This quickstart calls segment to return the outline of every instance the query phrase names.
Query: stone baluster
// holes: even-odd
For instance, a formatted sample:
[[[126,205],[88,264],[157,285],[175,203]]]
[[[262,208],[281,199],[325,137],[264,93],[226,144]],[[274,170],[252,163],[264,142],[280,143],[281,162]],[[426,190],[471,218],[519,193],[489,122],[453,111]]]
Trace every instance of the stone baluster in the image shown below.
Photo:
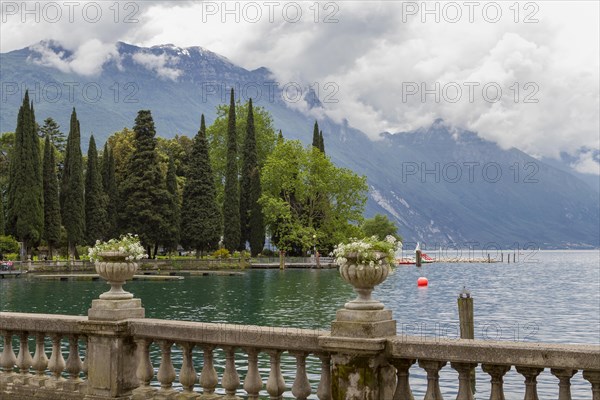
[[[537,389],[537,377],[543,370],[543,368],[529,367],[523,367],[517,366],[516,368],[517,372],[525,377],[525,382],[526,388],[525,393],[524,400],[538,400]]]
[[[259,393],[263,386],[263,384],[258,367],[258,356],[259,350],[255,348],[249,348],[245,350],[248,355],[248,372],[245,379],[243,387],[248,394],[248,400],[259,400]]]
[[[583,378],[588,381],[589,381],[592,387],[592,395],[593,395],[592,399],[595,400],[600,400],[600,371],[596,370],[595,371],[585,370],[583,373]]]
[[[52,352],[48,364],[48,368],[52,374],[52,378],[44,382],[45,388],[52,390],[63,390],[65,380],[60,376],[67,366],[63,357],[61,345],[62,336],[59,332],[51,335],[52,347]]]
[[[79,350],[78,335],[70,335],[69,338],[69,355],[66,362],[66,370],[69,374],[70,379],[76,381],[80,381],[79,375],[83,368],[83,364],[80,358],[79,354]]]
[[[88,371],[88,337],[86,336],[84,337],[85,345],[85,357],[82,366],[82,372],[87,375]]]
[[[36,348],[35,353],[33,359],[32,365],[37,375],[29,381],[39,387],[43,386],[44,381],[48,379],[45,374],[48,364],[49,360],[45,352],[45,337],[44,333],[36,333]]]
[[[503,388],[503,378],[506,373],[511,369],[511,366],[504,365],[482,364],[482,370],[491,376],[491,393],[490,400],[505,400]]]
[[[33,360],[29,351],[28,340],[28,332],[21,332],[20,337],[20,344],[19,351],[16,362],[17,366],[19,370],[22,375],[28,375],[30,369],[33,363]]]
[[[213,394],[218,383],[218,378],[213,362],[213,354],[214,346],[207,345],[203,347],[203,368],[201,372],[200,381],[200,385],[203,389],[203,394]]]
[[[4,345],[3,350],[0,356],[0,367],[4,373],[13,374],[13,370],[17,360],[13,349],[12,342],[13,333],[10,331],[1,331],[4,338]]]
[[[135,340],[137,346],[138,352],[138,365],[136,371],[136,376],[138,379],[141,386],[145,387],[149,387],[152,379],[154,375],[154,370],[151,362],[149,348],[152,342],[152,340],[144,338],[140,338]]]
[[[570,381],[573,376],[577,373],[577,370],[571,369],[558,369],[552,368],[551,373],[559,379],[559,395],[558,400],[572,400],[570,387],[571,385]]]
[[[65,389],[71,391],[76,391],[79,387],[82,381],[79,376],[83,368],[83,364],[80,358],[79,352],[79,348],[78,335],[69,335],[69,355],[66,362],[66,370],[69,374],[69,378],[65,385]]]
[[[396,388],[394,394],[393,400],[414,400],[412,392],[409,381],[409,370],[412,365],[415,364],[416,360],[406,359],[394,359],[389,362],[396,368],[396,373],[397,379]]]
[[[290,352],[296,359],[296,374],[294,382],[292,388],[292,393],[297,399],[301,400],[305,400],[311,393],[311,388],[306,371],[306,358],[309,353],[303,352]]]
[[[180,372],[179,380],[185,392],[192,393],[195,384],[197,380],[197,376],[193,364],[192,353],[194,346],[193,344],[187,342],[183,342],[179,344],[183,351],[183,361],[182,366]]]
[[[160,340],[159,343],[161,350],[161,359],[159,369],[157,374],[157,378],[160,383],[161,388],[160,391],[171,391],[173,382],[176,378],[176,372],[173,366],[171,358],[171,349],[173,342],[168,340]]]
[[[52,373],[56,381],[61,379],[61,373],[65,370],[66,364],[62,354],[61,344],[62,334],[54,334],[51,336],[52,344],[52,351],[50,359],[49,358],[48,368]]]
[[[319,385],[317,389],[317,397],[321,400],[332,400],[331,379],[331,356],[326,353],[319,353],[317,355],[321,361],[321,373]]]
[[[266,388],[271,400],[279,400],[286,389],[285,381],[281,372],[280,363],[281,350],[269,350],[268,353],[270,356],[270,370]]]
[[[439,371],[445,366],[447,362],[445,361],[419,360],[418,365],[426,371],[428,381],[426,394],[424,400],[443,400],[443,399],[439,385]]]
[[[474,398],[471,387],[471,370],[477,366],[477,364],[471,363],[460,363],[452,362],[451,367],[457,371],[459,375],[459,387],[457,396],[456,400],[474,400]]]
[[[226,394],[225,399],[236,399],[235,395],[238,388],[240,384],[240,379],[236,369],[235,362],[235,347],[230,346],[226,346],[222,348],[225,352],[226,359],[225,368],[223,375],[222,381],[222,385],[225,390]]]

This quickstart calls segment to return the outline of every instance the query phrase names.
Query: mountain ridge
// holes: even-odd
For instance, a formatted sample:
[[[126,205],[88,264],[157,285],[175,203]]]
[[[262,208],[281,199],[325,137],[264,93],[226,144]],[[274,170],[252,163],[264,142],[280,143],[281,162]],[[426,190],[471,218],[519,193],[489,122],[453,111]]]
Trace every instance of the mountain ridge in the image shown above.
[[[430,247],[452,244],[463,248],[477,241],[482,247],[490,243],[505,248],[531,246],[546,248],[598,248],[600,239],[599,204],[598,194],[573,174],[534,158],[517,149],[505,150],[469,131],[450,126],[441,120],[410,132],[383,133],[377,141],[370,140],[363,132],[351,127],[347,120],[338,123],[322,116],[318,121],[325,137],[326,151],[335,163],[367,176],[370,190],[366,214],[387,213],[396,222],[407,243],[419,241]],[[38,120],[51,115],[63,128],[68,126],[68,116],[73,105],[77,108],[82,127],[82,144],[92,132],[101,144],[113,132],[132,126],[137,110],[152,109],[159,136],[170,137],[176,134],[193,135],[198,129],[200,113],[205,113],[209,125],[214,119],[217,105],[226,103],[229,87],[238,87],[240,96],[258,86],[262,98],[253,97],[254,103],[271,111],[276,129],[282,129],[285,137],[310,143],[314,118],[286,100],[281,87],[266,66],[250,71],[231,63],[228,59],[199,46],[185,48],[169,45],[142,47],[120,42],[115,45],[119,57],[109,58],[96,76],[81,76],[72,71],[73,53],[63,52],[62,59],[51,61],[64,69],[39,63],[44,60],[36,45],[60,55],[59,43],[38,44],[0,55],[2,75],[1,131],[13,131],[23,88],[31,87]],[[306,89],[302,98],[308,111],[324,106],[315,92]],[[97,100],[83,90],[86,86],[89,91],[99,87],[102,93]],[[56,100],[48,101],[57,85],[64,88]],[[493,171],[501,172],[497,181]],[[73,93],[63,91],[72,87]]]

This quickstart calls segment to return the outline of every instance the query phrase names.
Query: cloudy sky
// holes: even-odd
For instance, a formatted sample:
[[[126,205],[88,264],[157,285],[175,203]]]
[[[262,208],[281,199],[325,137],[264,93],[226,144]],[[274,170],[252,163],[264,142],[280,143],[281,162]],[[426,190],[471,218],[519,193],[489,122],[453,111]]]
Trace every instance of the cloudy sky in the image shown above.
[[[54,39],[75,52],[73,58],[54,63],[77,74],[91,76],[101,73],[103,63],[115,56],[115,41],[121,41],[144,46],[172,43],[178,46],[201,46],[225,56],[233,62],[248,69],[264,66],[272,70],[279,82],[298,82],[320,88],[320,99],[329,96],[338,102],[326,102],[324,111],[338,122],[343,118],[375,139],[381,131],[399,132],[427,125],[439,117],[456,126],[471,129],[505,147],[516,146],[534,156],[557,157],[562,150],[580,158],[574,165],[579,171],[600,174],[598,161],[600,145],[599,96],[599,1],[402,2],[384,1],[291,2],[286,1],[242,2],[183,1],[97,2],[30,2],[26,11],[20,2],[2,1],[0,41],[1,52],[22,48],[45,39]]]

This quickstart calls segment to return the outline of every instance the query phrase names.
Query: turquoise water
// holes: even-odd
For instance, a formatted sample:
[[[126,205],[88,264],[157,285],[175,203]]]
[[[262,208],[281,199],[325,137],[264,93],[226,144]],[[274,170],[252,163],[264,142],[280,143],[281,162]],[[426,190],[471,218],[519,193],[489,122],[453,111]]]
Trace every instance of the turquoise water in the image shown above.
[[[376,289],[375,295],[392,310],[397,321],[399,334],[453,337],[458,335],[457,295],[464,285],[470,290],[474,299],[476,339],[564,343],[600,343],[600,255],[598,251],[543,251],[520,258],[522,262],[507,264],[431,264],[421,267],[398,267],[382,285]],[[242,276],[207,276],[187,278],[181,281],[165,282],[136,281],[128,283],[125,288],[143,300],[147,317],[197,321],[296,327],[328,330],[337,309],[354,296],[351,288],[341,280],[336,270],[271,270],[267,271],[249,271]],[[108,288],[104,282],[64,282],[18,279],[0,281],[0,311],[32,312],[85,315],[93,299]],[[506,375],[506,399],[522,399],[524,391],[523,377],[513,370]],[[538,378],[540,398],[557,398],[557,380],[547,370]],[[448,366],[442,370],[441,380],[444,394],[450,398],[456,395],[457,373]],[[573,399],[591,399],[590,385],[578,374],[573,379]],[[416,398],[423,397],[426,383],[423,371],[413,366],[411,384]],[[478,398],[489,398],[489,376],[478,370]],[[293,380],[292,366],[295,360],[284,357],[286,381],[290,387]],[[417,288],[416,281],[419,276],[426,276],[430,282],[428,288]],[[318,369],[311,359],[311,378],[316,384]],[[201,367],[201,357],[196,357],[197,367]]]

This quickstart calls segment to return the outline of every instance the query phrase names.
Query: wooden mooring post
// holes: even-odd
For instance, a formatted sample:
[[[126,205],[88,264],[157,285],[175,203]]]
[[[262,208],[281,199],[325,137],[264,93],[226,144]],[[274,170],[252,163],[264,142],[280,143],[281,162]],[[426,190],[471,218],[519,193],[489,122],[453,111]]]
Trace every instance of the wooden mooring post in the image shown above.
[[[416,267],[421,267],[422,263],[422,253],[420,247],[420,243],[417,243],[417,245],[415,249],[415,263]]]
[[[279,268],[282,270],[286,269],[285,268],[285,252],[284,250],[280,250],[279,253]]]
[[[469,291],[464,286],[463,289],[459,295],[457,300],[458,306],[461,339],[474,339],[474,322],[473,299]],[[476,383],[475,368],[471,368],[471,390],[474,395],[476,392]]]

